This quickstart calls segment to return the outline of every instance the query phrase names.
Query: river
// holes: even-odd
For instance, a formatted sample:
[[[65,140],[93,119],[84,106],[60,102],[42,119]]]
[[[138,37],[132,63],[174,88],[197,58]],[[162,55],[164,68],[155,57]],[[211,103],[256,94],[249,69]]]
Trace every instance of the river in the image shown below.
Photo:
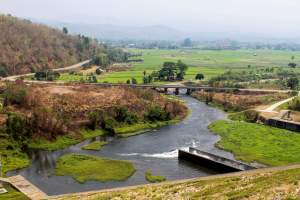
[[[53,195],[93,190],[134,185],[148,183],[145,179],[145,171],[150,170],[155,175],[160,175],[165,176],[167,180],[171,180],[191,178],[216,174],[215,172],[184,161],[179,161],[177,157],[177,149],[182,148],[186,148],[192,146],[205,151],[233,159],[233,154],[219,149],[214,146],[219,139],[217,135],[212,134],[207,127],[211,122],[221,119],[225,119],[225,114],[221,111],[215,108],[209,107],[203,103],[189,96],[180,96],[185,100],[187,105],[192,112],[185,120],[180,123],[163,127],[137,136],[126,138],[105,138],[111,142],[104,146],[101,151],[85,151],[80,148],[90,142],[89,140],[62,150],[52,152],[44,151],[36,151],[29,153],[32,159],[32,163],[29,167],[16,172],[9,173],[8,175],[20,174],[49,195]],[[71,178],[66,176],[55,176],[54,173],[56,160],[61,156],[70,153],[79,153],[118,159],[127,160],[133,163],[136,169],[135,174],[125,181],[119,182],[107,182],[105,183],[93,181],[86,182],[85,184],[80,184]]]

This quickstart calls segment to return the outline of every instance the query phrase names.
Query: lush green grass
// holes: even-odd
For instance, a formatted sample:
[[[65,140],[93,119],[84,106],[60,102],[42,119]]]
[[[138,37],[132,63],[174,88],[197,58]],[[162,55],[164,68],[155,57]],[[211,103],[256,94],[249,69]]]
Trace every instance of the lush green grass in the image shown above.
[[[36,140],[29,143],[29,148],[34,149],[41,149],[51,151],[60,150],[58,149],[63,149],[72,145],[74,145],[80,142],[82,140],[73,137],[71,136],[65,135],[67,136],[61,136],[57,137],[55,141],[50,141],[43,139]]]
[[[9,192],[5,194],[0,194],[0,200],[29,200],[29,198],[25,196],[25,195],[9,186],[5,186],[5,189]]]
[[[4,174],[12,170],[20,169],[24,168],[28,166],[30,162],[28,157],[25,152],[24,154],[21,150],[18,144],[18,143],[15,142],[9,139],[8,136],[4,136],[4,135],[0,137],[0,154],[2,158],[1,160],[2,162],[3,167],[2,171]]]
[[[219,51],[199,50],[181,50],[183,49],[175,50],[138,50],[140,49],[133,50],[131,49],[130,51],[142,53],[144,61],[143,63],[132,63],[133,67],[128,71],[108,73],[97,77],[99,82],[103,82],[105,81],[114,83],[123,82],[134,77],[138,80],[138,83],[142,83],[143,72],[146,71],[150,73],[155,70],[159,70],[165,61],[174,61],[181,60],[189,65],[189,68],[185,76],[185,80],[195,79],[195,75],[198,73],[204,73],[206,81],[210,78],[221,74],[230,69],[237,70],[246,70],[249,64],[253,67],[275,67],[286,66],[291,60],[291,56],[300,57],[300,52],[264,50],[223,50]],[[79,81],[83,77],[79,76],[66,74],[62,74],[59,80],[68,81]],[[300,69],[295,69],[294,71],[300,71]],[[257,57],[253,55],[257,53]],[[157,82],[155,83],[159,84],[161,83]]]
[[[81,148],[84,150],[93,150],[97,151],[101,150],[102,146],[106,145],[108,143],[104,141],[95,141]]]
[[[148,171],[146,172],[145,173],[145,179],[149,182],[154,183],[166,181],[166,178],[162,176],[156,176],[152,175],[152,172]]]
[[[83,129],[80,131],[83,137],[83,139],[87,139],[94,138],[100,136],[105,135],[105,131],[100,129],[93,130],[87,129]]]
[[[56,167],[56,175],[63,176],[72,176],[76,180],[81,183],[88,181],[100,181],[104,182],[109,181],[121,181],[125,180],[134,174],[135,170],[134,165],[127,161],[116,160],[112,160],[104,158],[86,155],[74,154],[68,154],[70,155],[65,155],[59,158]]]
[[[295,163],[300,163],[300,134],[293,132],[281,129],[271,127],[263,125],[251,123],[230,121],[219,121],[212,123],[209,127],[213,132],[221,136],[221,140],[216,145],[221,148],[234,153],[237,158],[243,160],[247,162],[251,162],[255,161],[263,164],[276,166],[279,165],[285,165]]]
[[[127,137],[137,135],[148,131],[152,129],[157,128],[168,125],[174,124],[179,122],[181,120],[170,120],[170,121],[152,122],[154,123],[147,122],[143,123],[139,123],[131,125],[127,125],[119,127],[118,127],[114,129],[116,134],[121,137]]]
[[[69,135],[61,136],[57,137],[55,141],[49,141],[45,139],[34,140],[29,143],[29,148],[36,149],[41,149],[51,151],[53,151],[66,148],[72,145],[78,144],[79,143],[84,140],[92,138],[106,134],[105,133],[105,131],[99,129],[95,130],[85,129],[81,129],[80,132],[82,136],[80,139],[80,137],[76,138],[73,136]]]

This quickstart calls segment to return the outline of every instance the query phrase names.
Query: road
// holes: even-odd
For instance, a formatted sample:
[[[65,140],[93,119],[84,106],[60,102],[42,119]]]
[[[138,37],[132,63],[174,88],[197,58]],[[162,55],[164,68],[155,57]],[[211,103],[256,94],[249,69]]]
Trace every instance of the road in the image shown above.
[[[84,65],[85,64],[89,63],[92,60],[88,60],[81,62],[70,66],[61,68],[53,69],[52,70],[57,72],[64,71],[73,70],[78,68]],[[3,78],[2,80],[7,81],[14,81],[22,77],[32,76],[36,73],[27,73],[29,74],[24,74],[11,76]]]
[[[300,92],[297,94],[299,95],[286,99],[279,102],[275,103],[263,110],[257,110],[260,112],[265,112],[274,113],[277,111],[274,111],[274,110],[283,104],[287,103],[288,102],[299,96],[300,96]]]

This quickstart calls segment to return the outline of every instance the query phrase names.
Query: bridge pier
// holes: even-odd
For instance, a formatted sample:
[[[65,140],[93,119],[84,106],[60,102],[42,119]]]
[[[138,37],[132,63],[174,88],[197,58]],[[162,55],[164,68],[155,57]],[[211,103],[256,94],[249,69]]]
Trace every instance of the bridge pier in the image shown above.
[[[193,90],[188,88],[186,93],[187,95],[191,95],[192,91]]]
[[[164,93],[167,94],[168,92],[168,88],[164,88]]]
[[[175,88],[175,93],[174,91],[175,95],[179,95],[179,88]]]

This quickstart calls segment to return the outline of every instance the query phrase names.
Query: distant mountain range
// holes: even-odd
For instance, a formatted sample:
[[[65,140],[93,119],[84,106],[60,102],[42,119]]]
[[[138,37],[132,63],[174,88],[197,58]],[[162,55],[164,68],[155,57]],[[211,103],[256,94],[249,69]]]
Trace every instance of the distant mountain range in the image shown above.
[[[155,26],[134,26],[106,24],[99,24],[77,23],[63,22],[47,20],[40,20],[30,19],[33,21],[46,24],[50,26],[61,29],[66,26],[70,32],[76,34],[81,34],[103,40],[170,40],[174,41],[183,40],[186,35],[182,32],[173,28],[166,26],[159,25]]]

